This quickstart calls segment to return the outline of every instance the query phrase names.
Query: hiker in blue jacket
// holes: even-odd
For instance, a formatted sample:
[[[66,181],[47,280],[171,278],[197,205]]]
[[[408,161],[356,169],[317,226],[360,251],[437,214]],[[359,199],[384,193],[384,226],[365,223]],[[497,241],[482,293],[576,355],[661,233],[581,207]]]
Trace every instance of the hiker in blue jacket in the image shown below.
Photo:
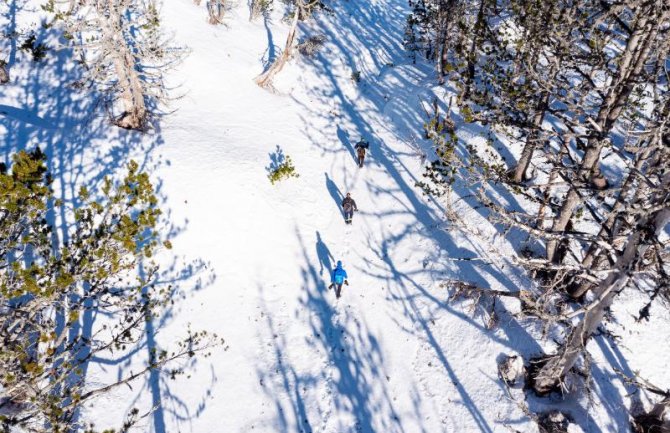
[[[347,272],[343,269],[341,261],[337,261],[336,268],[332,272],[331,279],[331,283],[329,289],[335,287],[336,298],[340,299],[342,287],[343,284],[349,285],[347,278]]]

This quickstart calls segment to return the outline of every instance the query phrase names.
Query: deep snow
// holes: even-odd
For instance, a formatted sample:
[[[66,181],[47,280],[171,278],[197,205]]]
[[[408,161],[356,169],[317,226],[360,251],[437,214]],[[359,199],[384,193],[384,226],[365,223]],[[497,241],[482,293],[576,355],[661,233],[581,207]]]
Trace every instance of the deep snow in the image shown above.
[[[530,282],[503,258],[510,245],[486,220],[486,215],[463,200],[456,204],[460,216],[477,227],[482,236],[461,233],[444,218],[444,205],[427,200],[415,186],[428,143],[410,146],[425,120],[420,103],[445,94],[429,65],[412,65],[401,49],[406,0],[351,0],[332,3],[334,14],[320,14],[300,32],[326,35],[326,46],[313,58],[296,57],[277,77],[275,94],[257,87],[252,80],[283,47],[287,30],[280,3],[268,18],[249,23],[246,3],[240,2],[229,11],[224,26],[208,26],[204,9],[186,0],[168,0],[163,7],[165,27],[174,31],[175,43],[187,45],[192,52],[169,78],[180,98],[172,102],[176,112],[164,118],[158,128],[145,135],[120,131],[107,123],[94,97],[70,86],[79,77],[64,52],[50,54],[46,64],[36,64],[12,42],[3,41],[2,53],[8,53],[14,81],[0,95],[0,132],[3,160],[16,150],[40,144],[48,155],[58,192],[71,199],[80,182],[97,182],[135,157],[152,173],[169,218],[176,259],[165,252],[163,283],[179,284],[182,298],[160,322],[148,324],[160,332],[125,359],[96,360],[89,372],[93,381],[123,374],[146,361],[150,345],[168,346],[189,325],[221,333],[227,345],[192,366],[192,377],[173,380],[157,374],[91,404],[85,413],[99,427],[118,426],[129,407],[158,408],[140,424],[145,431],[158,432],[478,432],[537,431],[533,423],[522,411],[523,391],[515,388],[509,395],[497,377],[497,362],[503,354],[534,354],[551,349],[534,322],[512,316],[519,308],[515,300],[497,303],[499,326],[492,330],[462,302],[449,303],[440,282],[453,277],[500,290],[530,288]],[[644,301],[632,293],[616,304],[615,316],[621,324],[608,326],[621,340],[597,337],[589,345],[594,383],[592,401],[574,395],[553,403],[569,409],[576,422],[572,432],[627,432],[627,410],[635,399],[613,371],[636,372],[662,386],[670,382],[666,362],[657,342],[670,342],[669,313],[658,307],[652,310],[652,322],[638,324],[631,320]],[[14,0],[0,6],[4,27],[21,31],[37,26],[39,11],[35,5]],[[292,158],[301,177],[270,185],[265,170],[278,146]],[[327,288],[329,270],[340,259],[351,277],[339,302]],[[359,207],[352,226],[345,226],[338,203],[350,190]],[[361,136],[371,142],[370,154],[362,170],[355,165],[353,146]],[[461,139],[481,140],[480,131],[463,129]],[[553,407],[548,402],[530,398],[531,410]],[[359,84],[350,79],[354,70],[362,73]],[[457,261],[474,256],[485,260]]]

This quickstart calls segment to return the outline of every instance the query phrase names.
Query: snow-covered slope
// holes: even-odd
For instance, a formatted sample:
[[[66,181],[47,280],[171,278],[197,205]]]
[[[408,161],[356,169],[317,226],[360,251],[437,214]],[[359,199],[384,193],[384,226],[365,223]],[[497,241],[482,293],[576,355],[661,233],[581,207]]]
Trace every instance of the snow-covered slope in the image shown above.
[[[170,79],[180,97],[172,106],[178,111],[164,118],[159,128],[145,135],[119,131],[97,116],[93,98],[69,86],[78,76],[64,61],[66,54],[51,58],[47,66],[33,64],[16,48],[15,80],[0,98],[0,131],[4,158],[17,149],[38,144],[46,148],[60,189],[71,198],[79,182],[98,180],[132,158],[142,161],[158,185],[170,221],[176,260],[165,254],[164,284],[178,284],[183,297],[160,323],[149,324],[161,332],[125,360],[100,360],[90,367],[91,378],[114,377],[146,361],[150,345],[166,346],[189,325],[224,335],[227,345],[192,366],[192,377],[173,379],[157,375],[94,403],[86,412],[98,427],[117,426],[130,406],[158,407],[141,425],[151,432],[476,432],[537,431],[522,409],[523,391],[507,392],[497,377],[497,362],[503,354],[529,354],[542,352],[540,329],[512,315],[519,307],[515,300],[497,304],[498,327],[488,331],[485,318],[471,313],[466,304],[448,302],[446,290],[438,284],[446,278],[459,278],[499,290],[517,290],[531,284],[499,255],[509,247],[505,238],[491,237],[492,229],[479,210],[457,204],[462,217],[479,225],[480,237],[462,234],[445,220],[443,206],[426,199],[416,186],[427,142],[412,147],[424,121],[421,104],[445,93],[437,86],[430,66],[414,65],[403,55],[401,43],[407,10],[405,0],[350,0],[333,3],[333,14],[320,14],[300,32],[325,34],[325,46],[312,58],[296,57],[277,77],[275,94],[258,88],[252,80],[283,45],[288,29],[279,6],[266,20],[248,23],[247,6],[241,2],[228,13],[225,26],[208,26],[203,9],[186,0],[168,0],[163,7],[164,25],[175,32],[175,42],[189,46],[191,53]],[[637,370],[661,383],[670,379],[662,360],[654,353],[636,352],[654,325],[632,323],[622,311],[621,344],[599,336],[592,344],[596,385],[592,404],[577,398],[563,402],[584,432],[626,431],[630,398],[612,369]],[[277,147],[292,158],[301,177],[270,185],[266,170]],[[338,301],[328,288],[330,267],[342,259],[351,281]],[[338,202],[349,191],[360,207],[352,226],[345,226]],[[365,168],[355,166],[353,146],[362,136],[372,143]],[[20,16],[17,26],[30,26],[38,17],[27,6],[5,16],[6,22]],[[667,312],[655,311],[656,338],[670,339]],[[361,82],[352,81],[352,72],[360,71]],[[546,404],[534,399],[533,411]],[[475,130],[466,139],[480,140]]]

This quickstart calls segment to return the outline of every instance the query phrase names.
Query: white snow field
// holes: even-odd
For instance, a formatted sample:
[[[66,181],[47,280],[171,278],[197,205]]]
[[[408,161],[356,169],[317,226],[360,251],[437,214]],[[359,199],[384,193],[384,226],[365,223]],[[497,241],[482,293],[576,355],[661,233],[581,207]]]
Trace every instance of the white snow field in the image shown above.
[[[450,302],[441,282],[454,277],[499,290],[531,289],[531,282],[503,258],[511,246],[509,237],[496,236],[483,211],[467,205],[467,189],[459,189],[454,199],[460,216],[479,230],[482,236],[466,235],[444,218],[444,206],[425,198],[414,183],[421,178],[422,153],[430,150],[427,141],[411,147],[412,137],[420,137],[425,116],[419,102],[445,96],[430,65],[412,64],[401,48],[407,9],[406,0],[344,0],[332,2],[333,13],[319,13],[299,30],[301,42],[309,34],[325,34],[325,46],[312,58],[297,56],[277,75],[274,93],[257,87],[253,79],[283,47],[288,29],[280,1],[270,17],[249,23],[247,2],[239,1],[227,14],[224,26],[207,25],[205,9],[189,0],[166,0],[163,6],[164,26],[191,52],[169,78],[177,98],[157,128],[145,134],[123,131],[109,124],[95,96],[73,85],[79,77],[67,51],[51,51],[44,63],[34,63],[14,42],[2,41],[2,53],[9,54],[13,82],[0,88],[0,160],[7,162],[14,151],[39,145],[47,154],[57,193],[71,199],[81,183],[98,184],[104,175],[118,173],[132,157],[142,163],[158,187],[172,235],[173,250],[163,254],[163,284],[178,284],[181,296],[165,317],[147,327],[159,333],[123,359],[99,359],[88,368],[92,383],[118,377],[146,363],[150,347],[167,347],[190,327],[218,332],[227,344],[189,367],[190,378],[155,374],[92,403],[83,415],[99,428],[118,427],[131,407],[155,411],[140,422],[140,431],[159,433],[270,432],[341,433],[536,432],[537,426],[522,408],[525,403],[535,412],[561,407],[574,418],[571,432],[628,432],[628,409],[643,398],[620,380],[614,369],[632,375],[634,371],[662,387],[670,383],[667,363],[670,315],[658,305],[651,310],[651,322],[636,323],[632,318],[646,301],[634,292],[617,301],[609,330],[621,339],[598,336],[590,342],[592,393],[545,400],[529,397],[519,387],[507,391],[497,376],[497,363],[503,354],[528,356],[553,349],[551,336],[544,337],[534,321],[512,315],[520,310],[517,300],[497,301],[498,326],[488,331],[485,317],[472,313],[469,302]],[[0,5],[0,25],[9,31],[33,29],[41,33],[39,4],[11,0]],[[270,185],[266,169],[277,146],[293,159],[300,177]],[[350,281],[339,301],[328,287],[330,271],[337,260],[342,260]],[[338,202],[350,191],[359,208],[351,226],[345,226]],[[364,169],[355,166],[353,146],[362,136],[372,144]],[[463,140],[482,140],[478,129],[463,129]],[[360,83],[352,81],[352,72],[360,71]],[[517,149],[499,149],[514,156]]]

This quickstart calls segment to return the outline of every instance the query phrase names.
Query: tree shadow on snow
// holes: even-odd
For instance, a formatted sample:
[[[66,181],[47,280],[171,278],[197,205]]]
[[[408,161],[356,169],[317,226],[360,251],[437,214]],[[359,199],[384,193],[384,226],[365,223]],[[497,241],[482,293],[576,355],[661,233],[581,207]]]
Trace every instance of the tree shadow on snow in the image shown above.
[[[277,170],[280,166],[286,162],[286,156],[282,148],[277,144],[275,151],[268,154],[270,160],[270,164],[266,168],[266,173],[270,174]]]
[[[13,0],[0,5],[0,14],[9,24],[9,63],[12,68],[12,81],[4,86],[0,101],[0,162],[9,163],[11,156],[18,151],[39,146],[46,156],[46,164],[53,181],[54,196],[63,199],[65,206],[50,206],[47,216],[54,228],[52,242],[56,248],[69,242],[69,236],[76,228],[67,217],[67,209],[81,205],[78,195],[79,187],[84,185],[93,193],[99,190],[105,177],[118,178],[132,158],[137,161],[141,169],[151,176],[163,213],[163,233],[169,238],[175,238],[185,229],[187,222],[180,224],[170,223],[171,213],[165,206],[167,198],[162,192],[162,184],[152,173],[165,162],[155,156],[154,150],[164,142],[159,126],[146,133],[122,130],[110,124],[103,106],[104,96],[87,86],[70,49],[49,49],[42,61],[34,62],[28,53],[16,48],[30,34],[34,34],[36,42],[55,47],[59,36],[57,30],[38,24],[20,27],[21,13],[32,13],[22,1]],[[158,433],[165,433],[169,422],[179,425],[192,419],[201,413],[209,390],[195,409],[178,395],[164,372],[154,370],[145,379],[144,384],[129,403],[126,410],[146,401],[146,394],[151,395],[153,430]],[[86,376],[93,365],[105,371],[115,371],[117,379],[129,373],[130,368],[140,363],[147,364],[160,349],[156,336],[161,329],[168,325],[177,312],[178,303],[172,305],[161,317],[146,321],[145,337],[136,347],[120,356],[92,359],[81,373]],[[177,300],[212,283],[216,277],[205,261],[174,257],[161,268],[156,285],[170,286],[173,299]],[[87,338],[106,320],[105,313],[90,306],[73,332]],[[87,349],[82,346],[80,353],[85,357]],[[57,320],[61,327],[65,320],[61,318]]]
[[[380,238],[368,233],[367,250],[374,254],[374,258],[365,258],[357,270],[383,282],[389,290],[388,300],[399,307],[398,327],[427,342],[449,380],[461,384],[458,372],[452,361],[459,359],[458,348],[445,348],[440,335],[431,330],[431,319],[437,315],[447,313],[476,328],[514,353],[531,354],[541,353],[542,349],[527,329],[528,324],[519,322],[502,302],[496,303],[496,312],[500,318],[500,329],[493,332],[449,302],[444,289],[436,286],[438,281],[448,278],[465,279],[484,288],[497,284],[510,291],[517,291],[531,283],[505,259],[492,257],[473,240],[445,230],[444,210],[439,203],[424,200],[415,184],[421,178],[397,156],[398,150],[391,144],[383,141],[377,131],[384,131],[399,139],[420,133],[425,120],[417,96],[410,92],[419,82],[424,88],[436,77],[430,68],[406,67],[408,60],[403,58],[402,36],[390,34],[390,29],[403,29],[407,10],[392,2],[371,2],[351,13],[346,8],[355,8],[353,4],[335,7],[333,15],[315,15],[314,33],[326,34],[327,43],[322,51],[306,61],[315,69],[318,82],[309,90],[307,100],[294,99],[308,114],[303,116],[304,134],[312,144],[339,164],[350,165],[348,158],[354,155],[349,138],[359,133],[373,143],[376,150],[366,163],[374,167],[376,175],[383,174],[393,180],[393,188],[382,187],[369,180],[365,182],[372,199],[384,196],[396,205],[391,209],[370,210],[365,215],[367,226],[386,227],[387,217],[402,217],[406,224],[400,232],[383,232]],[[480,409],[464,386],[460,385],[453,389],[468,412],[473,425],[483,432],[494,431],[495,413],[490,408]],[[394,262],[392,251],[400,245],[415,245],[420,240],[425,240],[425,246],[435,246],[423,261],[432,265],[407,269],[408,265]],[[488,212],[473,199],[474,186],[462,186],[455,190],[454,196],[467,204],[482,219],[488,219]],[[344,65],[361,72],[361,81],[354,85],[332,63],[334,59],[342,59]],[[496,203],[504,200],[513,207],[521,208],[515,197],[502,190],[490,198]],[[451,260],[474,257],[490,258],[490,262]],[[468,132],[473,135],[483,135],[484,129],[473,126]],[[336,115],[323,111],[321,107],[335,104]],[[499,142],[497,146],[504,158],[512,158]],[[429,143],[424,142],[425,150],[433,154]],[[410,89],[409,94],[397,94],[402,89]],[[383,118],[375,118],[374,113],[384,113]],[[516,242],[513,232],[508,242]],[[367,209],[374,209],[374,204],[368,203]],[[374,45],[369,44],[370,40],[380,41]],[[317,104],[306,102],[317,99]]]

